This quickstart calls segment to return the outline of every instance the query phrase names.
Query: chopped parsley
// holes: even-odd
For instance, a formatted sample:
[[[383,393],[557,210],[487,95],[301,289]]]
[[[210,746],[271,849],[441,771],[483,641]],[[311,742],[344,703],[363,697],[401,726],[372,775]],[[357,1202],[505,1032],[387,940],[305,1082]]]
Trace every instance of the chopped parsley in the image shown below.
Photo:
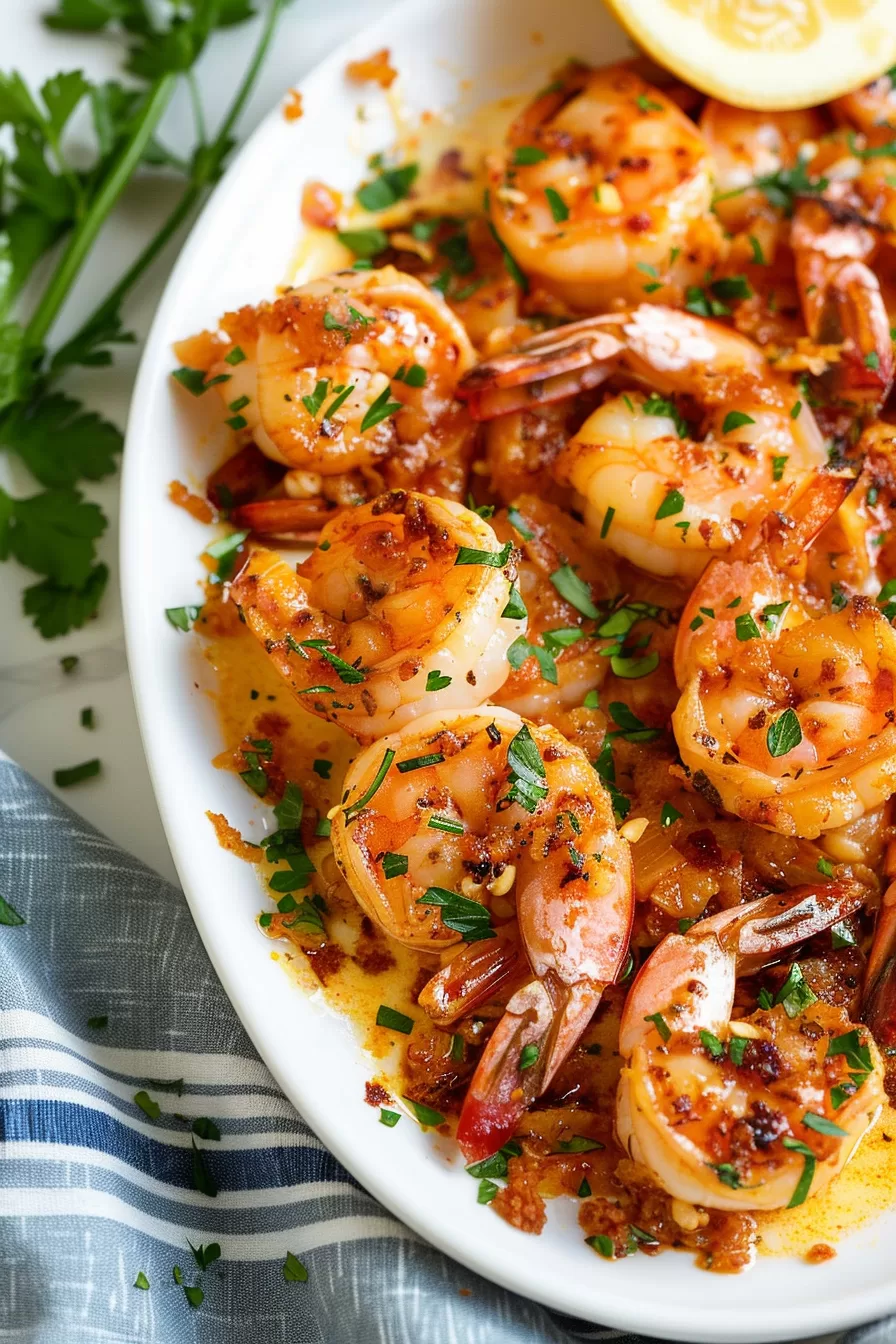
[[[685,502],[683,494],[677,489],[670,489],[655,512],[655,520],[661,520],[682,512]]]
[[[538,1044],[528,1044],[522,1048],[519,1060],[519,1069],[521,1072],[529,1069],[537,1063],[540,1052]]]
[[[303,1264],[292,1252],[288,1251],[283,1266],[281,1267],[284,1280],[288,1282],[300,1282],[305,1283],[308,1279],[308,1272],[306,1268]]]
[[[385,852],[382,858],[383,877],[388,881],[408,873],[409,859],[407,855],[390,852]]]
[[[549,157],[547,152],[540,148],[533,146],[517,146],[514,152],[513,161],[514,166],[524,166],[536,164],[544,161]]]
[[[53,782],[59,788],[71,787],[91,778],[98,776],[101,772],[101,763],[99,759],[92,759],[72,767],[56,769],[53,773]]]
[[[445,688],[452,683],[452,677],[440,673],[438,669],[433,669],[428,672],[425,688],[425,692],[434,692]]]
[[[403,1095],[403,1100],[408,1104],[418,1122],[423,1126],[436,1127],[445,1123],[445,1117],[440,1113],[427,1106]]]
[[[403,409],[403,403],[399,401],[390,401],[391,391],[391,385],[387,385],[383,390],[369,406],[361,422],[360,429],[361,434]]]
[[[376,1017],[376,1025],[407,1035],[412,1032],[414,1025],[413,1019],[402,1013],[386,1005],[379,1005]]]
[[[783,1007],[788,1017],[792,1019],[798,1016],[802,1013],[817,1000],[817,996],[812,990],[804,978],[799,964],[795,962],[791,967],[788,975],[775,996],[774,1003]]]
[[[503,568],[508,562],[513,550],[513,543],[508,541],[499,552],[481,550],[460,546],[455,559],[455,566],[474,565],[481,565],[494,568]]]
[[[527,725],[523,725],[510,742],[507,749],[507,763],[510,769],[508,801],[518,803],[530,813],[536,811],[538,806],[548,795],[544,765],[540,753]]]
[[[400,1113],[382,1108],[380,1109],[379,1123],[390,1128],[395,1127],[398,1123],[401,1117]]]
[[[670,803],[667,802],[663,804],[660,816],[660,823],[663,829],[667,828],[682,817],[683,814]]]
[[[565,222],[569,217],[569,208],[559,193],[553,187],[546,187],[545,194],[554,222],[559,223]]]
[[[460,894],[438,887],[431,887],[417,900],[417,904],[431,905],[440,908],[442,923],[447,927],[461,934],[464,941],[468,943],[490,939],[496,936],[490,922],[490,915],[487,907]]]
[[[731,411],[726,414],[723,424],[722,429],[723,434],[727,434],[732,431],[747,425],[755,424],[755,420],[750,416],[742,412],[736,411]]]
[[[409,773],[422,768],[426,768],[443,762],[445,756],[441,753],[429,753],[418,757],[410,758],[404,761],[398,762],[396,767],[400,773]]]
[[[589,619],[598,619],[601,614],[592,599],[590,587],[575,571],[570,565],[566,564],[550,574],[550,580],[557,592],[578,611]]]
[[[643,413],[650,416],[665,417],[670,418],[674,424],[679,437],[684,438],[688,433],[688,424],[677,408],[674,402],[657,394],[652,394],[644,400],[642,407]]]
[[[398,168],[386,169],[376,178],[362,186],[356,193],[356,198],[361,207],[370,212],[382,211],[390,207],[400,200],[406,198],[419,172],[419,164],[412,162]]]
[[[814,1177],[816,1166],[816,1156],[810,1148],[799,1140],[786,1135],[782,1140],[782,1146],[803,1155],[804,1167],[787,1207],[792,1208],[797,1207],[803,1203],[809,1194]]]
[[[663,1042],[668,1042],[671,1036],[671,1030],[662,1014],[658,1012],[644,1017],[644,1021],[653,1023]]]

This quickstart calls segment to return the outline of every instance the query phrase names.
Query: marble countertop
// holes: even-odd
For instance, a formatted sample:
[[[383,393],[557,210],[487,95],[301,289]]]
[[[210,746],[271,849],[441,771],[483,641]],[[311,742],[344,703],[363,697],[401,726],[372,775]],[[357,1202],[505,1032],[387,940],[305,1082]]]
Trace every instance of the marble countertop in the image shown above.
[[[125,658],[118,579],[117,477],[83,491],[102,505],[111,523],[99,550],[113,574],[98,618],[73,635],[47,642],[40,637],[21,613],[21,590],[36,577],[10,560],[0,568],[0,747],[52,790],[53,771],[99,756],[102,775],[60,792],[68,804],[109,836],[170,879],[177,880],[154,799],[137,724]],[[341,41],[389,8],[390,0],[327,0],[325,7],[308,0],[297,0],[289,7],[238,130],[244,137],[291,86]],[[68,336],[153,233],[176,201],[181,185],[156,178],[131,185],[109,222],[51,336],[54,343]],[[119,74],[119,45],[105,38],[51,32],[39,21],[50,0],[18,0],[4,16],[3,69],[17,69],[34,85],[61,69],[82,68],[90,77],[109,78]],[[80,370],[68,378],[64,388],[123,427],[144,338],[182,238],[175,242],[124,308],[125,325],[139,337],[137,345],[120,347],[113,369]],[[212,126],[233,92],[234,72],[243,68],[253,35],[248,24],[215,36],[196,70]],[[185,91],[180,89],[161,127],[160,138],[180,152],[189,147],[192,131]],[[0,454],[0,485],[14,494],[31,494],[35,485],[10,454]],[[94,709],[95,730],[80,727],[80,709],[89,706]],[[59,660],[77,654],[77,666],[66,674]]]

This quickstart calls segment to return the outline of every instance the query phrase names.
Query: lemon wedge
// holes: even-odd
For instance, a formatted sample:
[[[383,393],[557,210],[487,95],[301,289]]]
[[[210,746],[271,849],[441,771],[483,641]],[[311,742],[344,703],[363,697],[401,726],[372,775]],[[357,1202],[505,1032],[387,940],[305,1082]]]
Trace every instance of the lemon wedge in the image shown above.
[[[864,85],[896,63],[896,0],[605,0],[624,29],[650,56],[695,87],[729,104],[758,109],[792,109],[824,102]]]

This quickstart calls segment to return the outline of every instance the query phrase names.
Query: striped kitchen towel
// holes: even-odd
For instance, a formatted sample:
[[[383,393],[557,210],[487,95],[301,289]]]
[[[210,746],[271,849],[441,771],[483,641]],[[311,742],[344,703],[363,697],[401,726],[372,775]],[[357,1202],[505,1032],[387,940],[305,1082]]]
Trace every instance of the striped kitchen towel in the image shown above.
[[[408,1344],[570,1344],[574,1340],[624,1339],[619,1332],[568,1320],[485,1282],[418,1239],[366,1194],[310,1132],[259,1061],[211,967],[180,893],[86,824],[11,762],[0,757],[0,896],[0,919],[26,922],[0,924],[0,1339],[30,1344]],[[896,1344],[890,1322],[851,1332],[841,1344]]]

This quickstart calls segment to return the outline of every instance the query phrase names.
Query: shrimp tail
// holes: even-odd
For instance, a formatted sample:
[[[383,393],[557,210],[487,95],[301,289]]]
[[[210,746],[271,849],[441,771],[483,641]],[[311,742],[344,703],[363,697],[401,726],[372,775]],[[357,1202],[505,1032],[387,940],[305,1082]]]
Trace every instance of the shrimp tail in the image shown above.
[[[320,497],[302,499],[274,499],[246,502],[233,508],[230,513],[230,520],[237,528],[246,528],[259,535],[293,541],[315,541],[324,525],[336,516],[338,509],[336,505]]]
[[[465,1098],[458,1126],[457,1141],[469,1163],[480,1161],[493,1154],[512,1138],[520,1120],[535,1098],[543,1092],[574,1047],[599,1004],[601,991],[585,983],[566,988],[553,978],[549,981],[531,980],[509,1000],[504,1014],[486,1046]],[[534,1047],[537,1053],[528,1061]]]
[[[597,317],[568,324],[559,329],[541,333],[515,350],[481,362],[462,378],[457,388],[457,397],[466,402],[471,415],[476,420],[488,420],[524,409],[534,404],[540,405],[570,397],[579,392],[597,387],[608,378],[623,347],[622,342],[604,328],[606,319]]]
[[[427,982],[418,996],[418,1002],[437,1026],[447,1027],[493,998],[513,981],[521,978],[526,963],[518,942],[508,937],[470,943]]]

